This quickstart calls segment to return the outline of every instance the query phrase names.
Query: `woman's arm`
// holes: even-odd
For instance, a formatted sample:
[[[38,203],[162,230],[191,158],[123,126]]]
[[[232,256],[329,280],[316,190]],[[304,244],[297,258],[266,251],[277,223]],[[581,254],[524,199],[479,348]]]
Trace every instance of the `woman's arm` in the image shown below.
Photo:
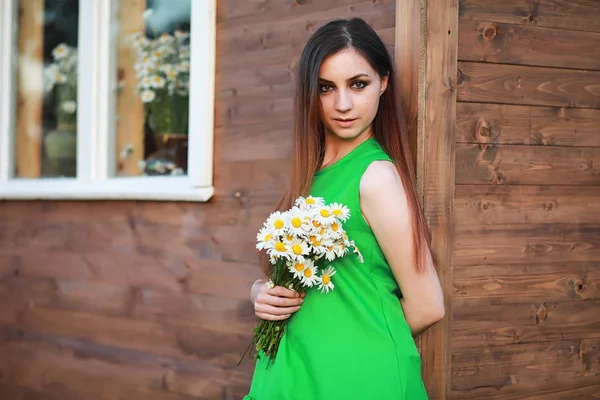
[[[408,323],[414,335],[419,334],[442,319],[445,314],[443,293],[429,250],[426,251],[426,270],[423,274],[416,271],[415,262],[412,219],[408,205],[405,190],[395,166],[391,163],[386,161],[376,161],[369,166],[363,176],[360,184],[361,208],[364,216],[374,233],[390,266],[402,293],[402,297],[400,301]]]

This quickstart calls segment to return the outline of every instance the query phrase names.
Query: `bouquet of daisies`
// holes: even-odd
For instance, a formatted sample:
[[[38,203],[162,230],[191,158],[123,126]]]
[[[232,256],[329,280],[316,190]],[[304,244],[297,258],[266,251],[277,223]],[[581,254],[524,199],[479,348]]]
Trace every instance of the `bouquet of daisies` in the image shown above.
[[[362,257],[354,242],[349,239],[342,225],[350,216],[350,210],[345,205],[337,203],[326,204],[322,198],[309,196],[298,198],[292,208],[284,212],[275,212],[271,214],[258,234],[256,247],[267,252],[272,267],[268,286],[281,286],[294,290],[301,294],[312,287],[323,293],[327,293],[334,289],[333,277],[336,272],[331,262],[352,252],[363,262]],[[254,330],[254,337],[250,346],[255,345],[258,359],[262,353],[272,361],[275,357],[288,320],[280,321],[261,320]]]

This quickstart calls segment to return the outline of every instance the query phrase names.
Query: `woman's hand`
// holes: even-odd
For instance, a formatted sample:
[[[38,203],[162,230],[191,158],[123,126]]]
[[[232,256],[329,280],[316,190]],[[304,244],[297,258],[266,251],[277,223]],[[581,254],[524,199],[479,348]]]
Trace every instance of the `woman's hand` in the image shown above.
[[[291,314],[299,310],[305,296],[305,294],[300,295],[296,292],[280,286],[270,288],[266,286],[266,281],[262,280],[258,280],[252,285],[251,298],[255,308],[255,313],[257,317],[266,320],[283,320],[289,318]]]

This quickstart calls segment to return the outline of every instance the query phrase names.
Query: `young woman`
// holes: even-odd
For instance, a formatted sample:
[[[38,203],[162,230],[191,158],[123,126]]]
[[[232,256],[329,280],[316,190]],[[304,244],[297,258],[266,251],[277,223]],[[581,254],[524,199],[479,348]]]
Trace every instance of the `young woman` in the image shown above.
[[[281,211],[290,208],[297,197],[310,195],[324,198],[326,203],[338,202],[350,207],[351,217],[344,225],[348,236],[355,241],[364,258],[364,264],[351,255],[336,261],[335,290],[325,295],[309,290],[304,297],[283,287],[268,288],[263,279],[254,283],[251,295],[257,317],[270,320],[290,319],[274,362],[269,365],[265,356],[258,360],[247,400],[419,400],[428,399],[421,376],[421,362],[413,337],[445,317],[443,295],[430,253],[425,223],[416,197],[415,180],[405,127],[394,86],[394,72],[389,54],[379,36],[361,19],[332,21],[316,31],[305,46],[300,60],[295,105],[293,164],[290,183],[278,207]]]

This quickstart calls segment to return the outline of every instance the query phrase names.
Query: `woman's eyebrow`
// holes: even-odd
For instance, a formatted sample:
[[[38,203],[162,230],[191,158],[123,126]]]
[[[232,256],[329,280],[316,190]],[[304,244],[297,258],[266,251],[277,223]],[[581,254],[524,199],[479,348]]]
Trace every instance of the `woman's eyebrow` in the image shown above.
[[[367,77],[369,77],[369,75],[365,73],[360,73],[346,80],[348,81],[348,82],[364,76]],[[323,78],[319,77],[319,81],[327,83],[334,83],[334,82],[327,80]]]

